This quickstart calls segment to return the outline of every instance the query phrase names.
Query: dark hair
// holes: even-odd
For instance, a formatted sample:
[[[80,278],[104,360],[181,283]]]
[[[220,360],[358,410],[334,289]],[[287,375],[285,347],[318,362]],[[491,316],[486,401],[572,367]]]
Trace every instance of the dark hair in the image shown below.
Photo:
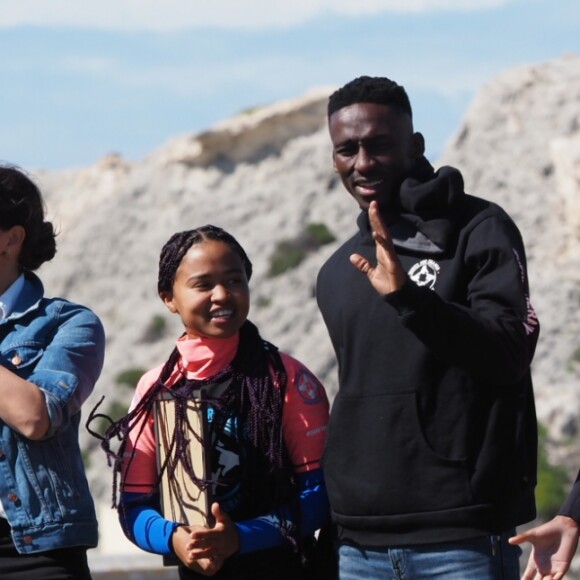
[[[412,119],[412,108],[407,94],[404,87],[385,77],[379,77],[361,76],[349,82],[330,95],[328,103],[328,117],[338,110],[351,105],[359,103],[372,103],[389,106],[409,115]]]
[[[34,270],[53,258],[56,252],[56,235],[52,223],[44,220],[44,204],[42,196],[37,186],[22,170],[14,166],[4,165],[0,167],[0,229],[7,230],[17,225],[22,226],[26,232],[19,258],[19,265],[22,270]]]
[[[210,240],[223,242],[231,248],[242,260],[248,281],[250,280],[252,273],[252,264],[243,248],[233,236],[221,228],[211,225],[207,225],[173,234],[163,247],[160,255],[158,277],[158,293],[171,292],[177,270],[184,256],[192,246]]]

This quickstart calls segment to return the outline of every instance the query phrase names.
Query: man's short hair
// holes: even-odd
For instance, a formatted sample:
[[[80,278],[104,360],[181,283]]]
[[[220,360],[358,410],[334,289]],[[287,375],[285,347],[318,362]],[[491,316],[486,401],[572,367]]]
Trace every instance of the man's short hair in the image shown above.
[[[359,103],[371,103],[389,106],[407,114],[412,118],[412,108],[407,94],[404,87],[385,77],[379,77],[361,76],[349,82],[330,95],[328,103],[328,117],[338,110],[351,105]]]

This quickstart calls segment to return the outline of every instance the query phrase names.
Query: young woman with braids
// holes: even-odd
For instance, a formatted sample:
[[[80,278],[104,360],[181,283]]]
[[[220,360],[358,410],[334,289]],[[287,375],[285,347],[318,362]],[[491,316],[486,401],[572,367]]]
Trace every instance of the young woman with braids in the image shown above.
[[[102,325],[96,316],[88,309],[60,298],[45,298],[42,281],[32,272],[54,257],[56,251],[55,234],[52,224],[44,219],[43,201],[39,190],[24,172],[12,166],[0,166],[0,579],[5,580],[90,580],[86,550],[97,545],[98,529],[93,502],[85,475],[78,439],[81,406],[92,391],[102,367],[105,341]]]
[[[209,225],[172,235],[160,254],[158,292],[168,309],[181,317],[185,331],[167,362],[145,374],[140,381],[128,415],[108,430],[102,443],[121,475],[120,519],[126,535],[142,549],[167,556],[174,554],[179,558],[179,577],[183,579],[210,576],[226,579],[298,580],[308,577],[303,562],[312,534],[326,523],[329,513],[326,492],[320,466],[328,414],[328,401],[322,385],[302,364],[262,339],[254,325],[247,319],[250,303],[248,283],[253,268],[243,248],[227,231]],[[153,412],[153,405],[162,392],[171,389],[178,403],[185,403],[192,392],[207,384],[222,385],[222,394],[209,401],[210,432],[211,480],[202,483],[194,473],[189,474],[196,482],[213,485],[215,502],[210,506],[215,523],[212,527],[190,526],[164,519],[161,514]],[[187,439],[177,436],[175,454],[186,453]],[[120,435],[122,443],[117,453],[113,452],[109,442]]]

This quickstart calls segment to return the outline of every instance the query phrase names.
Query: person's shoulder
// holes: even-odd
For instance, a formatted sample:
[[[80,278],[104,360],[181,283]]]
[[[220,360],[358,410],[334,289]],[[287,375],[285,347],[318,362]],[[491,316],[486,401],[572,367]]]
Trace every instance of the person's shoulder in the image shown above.
[[[54,297],[45,297],[43,298],[50,307],[58,309],[62,311],[79,312],[85,312],[93,316],[97,317],[97,316],[91,307],[60,296],[56,296]]]
[[[102,327],[102,323],[99,316],[88,306],[60,297],[44,297],[41,302],[45,304],[45,308],[47,312],[53,314],[56,318],[69,320],[73,319],[82,324],[92,324],[96,326]]]
[[[299,388],[301,383],[315,383],[322,387],[321,383],[314,373],[303,363],[289,354],[280,351],[280,355],[288,376],[293,383],[296,383]]]
[[[507,211],[503,209],[500,205],[492,201],[472,195],[466,194],[464,200],[463,214],[465,221],[470,223],[475,226],[485,220],[492,219],[503,221],[515,227],[515,223]]]
[[[333,270],[336,266],[337,263],[344,263],[344,257],[349,256],[356,248],[359,242],[358,241],[360,237],[360,232],[356,232],[340,244],[330,255],[323,264],[321,268],[321,272],[328,269]]]
[[[340,244],[334,251],[331,255],[329,259],[332,259],[335,255],[340,255],[346,251],[350,251],[348,250],[359,242],[357,242],[360,237],[360,232],[355,232]]]
[[[297,368],[305,366],[298,360],[291,355],[282,351],[278,351],[283,364],[287,372],[291,371]]]
[[[147,371],[142,375],[137,384],[135,391],[135,397],[138,399],[142,398],[145,393],[155,384],[159,377],[164,366],[164,363],[161,363]]]

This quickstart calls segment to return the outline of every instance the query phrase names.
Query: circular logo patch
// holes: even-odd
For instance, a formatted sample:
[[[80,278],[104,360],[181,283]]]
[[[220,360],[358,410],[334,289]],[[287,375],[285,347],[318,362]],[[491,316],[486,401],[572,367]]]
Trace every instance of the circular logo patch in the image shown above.
[[[296,379],[296,385],[299,393],[303,400],[308,404],[316,404],[322,399],[322,387],[318,381],[311,373],[304,371],[300,371]]]
[[[418,286],[426,286],[433,290],[441,267],[434,261],[430,259],[426,259],[420,261],[411,268],[408,275],[411,280]]]

